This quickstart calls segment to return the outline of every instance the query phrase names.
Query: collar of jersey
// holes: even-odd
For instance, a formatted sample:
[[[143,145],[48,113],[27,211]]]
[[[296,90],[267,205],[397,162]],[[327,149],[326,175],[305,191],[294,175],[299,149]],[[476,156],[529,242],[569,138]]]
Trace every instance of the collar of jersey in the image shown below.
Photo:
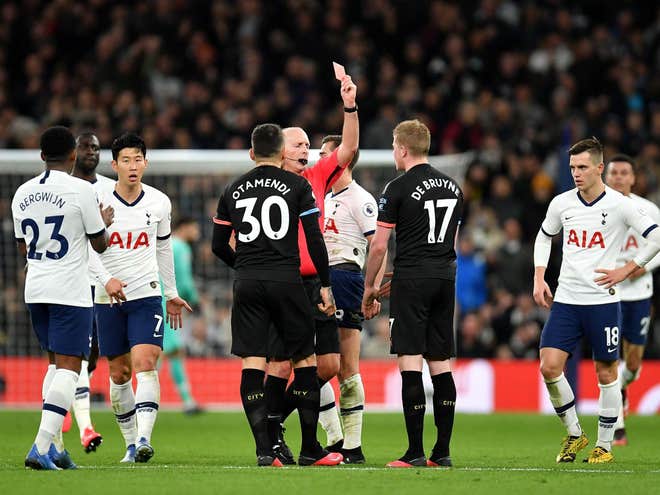
[[[345,188],[344,188],[336,193],[332,193],[331,191],[331,197],[335,197],[349,189],[349,188],[352,183],[351,181]]]
[[[600,195],[591,202],[590,203],[585,200],[581,195],[579,191],[577,191],[577,195],[579,199],[585,206],[590,207],[597,203],[599,201],[605,196],[606,192],[606,190],[604,190]]]
[[[143,197],[145,193],[143,189],[137,198],[131,203],[129,203],[125,200],[115,191],[113,191],[114,196],[122,203],[128,207],[132,207],[136,205]]]

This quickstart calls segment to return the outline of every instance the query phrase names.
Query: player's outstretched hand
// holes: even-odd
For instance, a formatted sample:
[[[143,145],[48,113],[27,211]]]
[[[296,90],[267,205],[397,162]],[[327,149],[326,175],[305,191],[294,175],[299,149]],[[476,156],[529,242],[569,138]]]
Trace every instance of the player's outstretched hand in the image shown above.
[[[379,293],[379,289],[375,287],[370,288],[365,290],[362,303],[362,312],[366,320],[368,320],[373,318],[379,314],[381,308],[381,304],[377,299]]]
[[[324,313],[328,316],[334,315],[336,311],[336,307],[334,297],[332,292],[331,287],[321,287],[320,292],[322,302],[317,305],[320,311]]]
[[[174,331],[182,327],[182,311],[184,307],[188,312],[192,312],[192,309],[188,303],[183,299],[179,297],[174,298],[166,301],[166,321]]]
[[[388,297],[390,296],[391,288],[391,279],[393,275],[393,272],[385,272],[383,276],[383,280],[385,279],[389,279],[388,281],[381,285],[381,286],[378,293],[378,297]]]
[[[341,82],[341,88],[340,92],[345,108],[354,108],[356,104],[356,98],[357,88],[355,84],[349,75],[344,75]]]
[[[126,300],[125,292],[124,294],[123,288],[128,285],[124,282],[115,278],[111,278],[105,285],[105,289],[110,299],[110,306],[113,306],[114,302],[120,305]]]
[[[99,206],[102,218],[106,227],[108,227],[113,223],[114,219],[114,210],[112,206],[110,205],[104,209],[102,202]]]
[[[533,297],[535,301],[540,307],[549,308],[552,303],[553,299],[553,295],[547,283],[545,280],[541,281],[534,280],[534,284],[533,293]]]

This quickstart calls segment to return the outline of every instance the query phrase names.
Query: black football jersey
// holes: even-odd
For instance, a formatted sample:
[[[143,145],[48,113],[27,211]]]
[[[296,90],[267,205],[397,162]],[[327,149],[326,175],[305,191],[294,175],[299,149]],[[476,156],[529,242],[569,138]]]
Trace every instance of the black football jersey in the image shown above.
[[[256,167],[227,186],[219,201],[217,212],[217,222],[230,223],[236,234],[236,261],[234,267],[237,272],[237,278],[253,278],[266,280],[294,281],[299,279],[300,258],[298,244],[299,217],[311,214],[318,215],[319,211],[309,183],[302,177],[273,166],[264,165]]]
[[[461,218],[463,206],[463,193],[455,181],[429,164],[419,164],[390,182],[385,188],[379,201],[378,225],[396,229],[396,253],[394,261],[394,277],[399,278],[437,278],[454,279],[456,254],[454,248],[455,235]]]

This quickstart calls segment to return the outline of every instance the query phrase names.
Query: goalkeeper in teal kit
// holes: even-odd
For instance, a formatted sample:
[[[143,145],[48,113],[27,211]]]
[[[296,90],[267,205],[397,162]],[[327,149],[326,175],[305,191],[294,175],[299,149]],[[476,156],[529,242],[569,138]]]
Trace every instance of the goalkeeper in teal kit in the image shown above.
[[[190,243],[197,241],[200,235],[199,226],[196,220],[188,217],[182,217],[174,225],[172,243],[177,289],[178,293],[192,305],[197,305],[200,300],[193,280],[192,261],[192,251]],[[189,383],[184,364],[185,351],[181,331],[174,331],[163,321],[165,328],[163,344],[163,355],[168,358],[171,377],[184,404],[184,413],[193,414],[201,412],[201,408],[197,404],[192,396]],[[186,331],[186,326],[181,330]]]

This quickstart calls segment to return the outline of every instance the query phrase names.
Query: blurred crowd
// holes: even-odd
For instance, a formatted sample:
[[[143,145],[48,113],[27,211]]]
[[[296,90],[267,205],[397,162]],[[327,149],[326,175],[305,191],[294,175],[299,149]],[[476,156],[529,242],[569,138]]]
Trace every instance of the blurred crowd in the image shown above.
[[[343,113],[330,61],[343,63],[358,85],[362,149],[391,147],[391,130],[400,119],[416,117],[427,123],[432,133],[432,154],[476,151],[463,183],[467,207],[458,251],[459,357],[536,358],[540,330],[546,317],[531,301],[532,243],[552,195],[572,187],[564,151],[573,141],[595,134],[605,145],[606,157],[621,152],[634,156],[639,164],[635,192],[657,202],[660,198],[660,9],[655,2],[588,1],[438,0],[225,0],[188,2],[180,0],[5,0],[0,7],[0,148],[38,148],[38,134],[48,125],[63,124],[75,129],[94,128],[104,148],[124,129],[142,134],[149,148],[247,148],[251,127],[266,120],[305,127],[316,146],[320,135],[340,131]],[[207,235],[197,247],[197,273],[214,310],[195,330],[224,336],[227,324],[221,300],[228,304],[228,288],[211,285],[229,274],[211,257]],[[226,176],[213,179],[183,178],[169,192],[182,215],[196,215],[205,223]],[[365,355],[387,350],[387,321],[375,320],[366,329],[374,341],[365,346]],[[370,171],[358,172],[376,196],[390,175],[376,176]],[[548,275],[556,278],[560,259],[556,245]],[[214,353],[227,352],[224,337],[213,344]],[[192,342],[191,353],[206,353],[205,347]],[[657,353],[657,345],[651,341],[650,354]]]

